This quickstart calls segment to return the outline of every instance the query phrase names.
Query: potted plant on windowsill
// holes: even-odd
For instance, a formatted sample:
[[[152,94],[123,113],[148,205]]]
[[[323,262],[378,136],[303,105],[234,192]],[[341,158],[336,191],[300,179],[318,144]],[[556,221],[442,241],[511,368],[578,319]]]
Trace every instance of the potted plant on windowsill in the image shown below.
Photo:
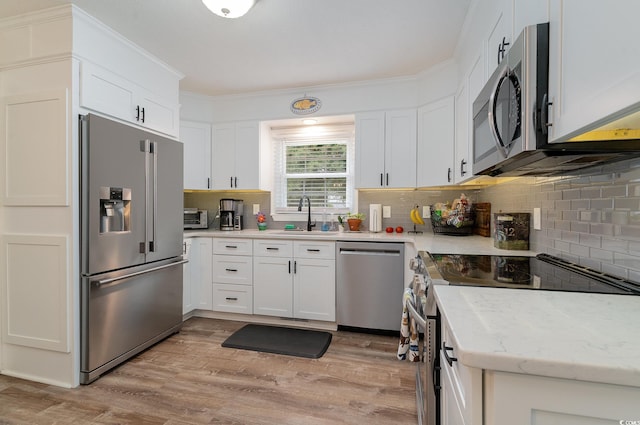
[[[360,231],[360,226],[362,222],[362,221],[365,217],[365,215],[361,213],[349,213],[346,217],[350,232],[351,231]]]

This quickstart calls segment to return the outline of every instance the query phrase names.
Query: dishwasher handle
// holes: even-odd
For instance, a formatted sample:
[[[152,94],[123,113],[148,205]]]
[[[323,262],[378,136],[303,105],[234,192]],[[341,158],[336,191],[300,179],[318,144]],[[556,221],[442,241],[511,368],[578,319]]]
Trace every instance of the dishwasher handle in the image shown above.
[[[373,256],[377,255],[380,256],[400,256],[401,252],[400,250],[391,250],[369,249],[362,249],[344,248],[340,248],[339,253],[342,255],[360,255]]]

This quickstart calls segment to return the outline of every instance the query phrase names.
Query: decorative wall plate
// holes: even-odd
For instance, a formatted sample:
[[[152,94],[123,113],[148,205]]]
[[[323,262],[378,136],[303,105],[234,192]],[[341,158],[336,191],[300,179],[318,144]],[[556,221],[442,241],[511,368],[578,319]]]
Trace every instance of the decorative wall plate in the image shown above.
[[[305,115],[313,113],[319,110],[322,104],[320,99],[313,97],[309,97],[305,95],[304,97],[298,98],[292,101],[291,106],[291,111],[295,114],[301,115]]]

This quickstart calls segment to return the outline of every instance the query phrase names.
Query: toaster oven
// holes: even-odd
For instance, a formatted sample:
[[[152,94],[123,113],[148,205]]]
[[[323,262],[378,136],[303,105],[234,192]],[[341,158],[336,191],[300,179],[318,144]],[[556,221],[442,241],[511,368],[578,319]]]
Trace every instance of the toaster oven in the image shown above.
[[[208,228],[207,214],[207,210],[200,210],[196,208],[184,208],[184,217],[183,224],[184,229],[204,229]]]

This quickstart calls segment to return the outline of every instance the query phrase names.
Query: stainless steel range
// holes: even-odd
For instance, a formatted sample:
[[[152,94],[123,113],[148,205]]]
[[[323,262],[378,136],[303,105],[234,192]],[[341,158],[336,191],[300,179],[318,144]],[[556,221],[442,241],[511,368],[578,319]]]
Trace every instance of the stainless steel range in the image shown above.
[[[420,251],[417,257],[411,260],[410,266],[418,280],[424,280],[427,289],[424,296],[416,296],[417,303],[409,306],[409,312],[424,335],[422,351],[422,362],[417,363],[417,378],[416,382],[419,424],[440,425],[440,372],[439,351],[441,342],[440,333],[440,316],[435,302],[433,288],[434,284],[464,285],[469,286],[498,287],[513,289],[546,290],[572,292],[583,292],[628,295],[640,295],[640,283],[600,272],[574,264],[547,254],[540,254],[535,257],[500,255],[439,254]]]

